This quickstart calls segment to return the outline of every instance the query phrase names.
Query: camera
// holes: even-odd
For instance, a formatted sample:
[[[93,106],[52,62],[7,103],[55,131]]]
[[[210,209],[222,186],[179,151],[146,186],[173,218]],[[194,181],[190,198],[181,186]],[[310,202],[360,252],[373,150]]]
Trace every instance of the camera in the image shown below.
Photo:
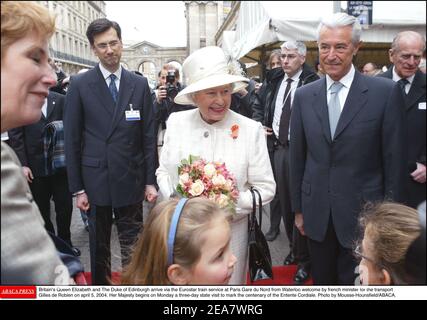
[[[176,85],[175,84],[175,71],[173,70],[169,70],[166,77],[166,83],[167,97],[171,98],[169,99],[174,99],[178,93],[178,89]]]

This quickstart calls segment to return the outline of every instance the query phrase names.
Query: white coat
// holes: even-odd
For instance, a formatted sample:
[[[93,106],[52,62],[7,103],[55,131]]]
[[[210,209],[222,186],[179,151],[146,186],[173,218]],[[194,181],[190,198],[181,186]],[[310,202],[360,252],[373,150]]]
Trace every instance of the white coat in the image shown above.
[[[160,165],[156,172],[157,180],[160,190],[160,196],[164,199],[168,199],[173,194],[178,183],[178,166],[182,159],[188,159],[189,155],[199,156],[208,161],[217,161],[224,162],[228,170],[235,175],[239,192],[239,197],[236,208],[236,216],[232,223],[232,231],[231,248],[237,259],[234,272],[229,284],[246,284],[246,279],[248,252],[247,247],[248,243],[248,216],[252,209],[252,196],[249,189],[252,185],[259,190],[263,200],[263,205],[268,204],[273,199],[276,188],[268,153],[264,131],[261,124],[229,110],[223,119],[213,124],[206,123],[202,118],[198,109],[172,113],[168,120],[163,149],[160,156]],[[237,138],[233,139],[230,128],[234,125],[238,125],[239,131]]]

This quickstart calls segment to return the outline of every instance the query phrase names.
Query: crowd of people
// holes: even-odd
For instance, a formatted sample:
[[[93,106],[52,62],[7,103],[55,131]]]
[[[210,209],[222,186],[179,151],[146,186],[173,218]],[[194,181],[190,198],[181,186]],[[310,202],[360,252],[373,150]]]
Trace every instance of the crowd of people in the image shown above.
[[[280,48],[271,52],[264,81],[259,85],[245,75],[244,65],[230,60],[220,47],[210,46],[195,51],[184,61],[182,71],[186,80],[182,85],[179,71],[168,63],[159,72],[159,86],[152,91],[145,76],[124,69],[120,63],[123,50],[121,28],[116,22],[103,18],[91,22],[85,34],[99,62],[94,68],[68,77],[49,55],[48,42],[55,30],[55,22],[48,10],[37,3],[1,2],[2,57],[1,131],[8,136],[7,143],[1,142],[1,284],[74,284],[73,273],[61,259],[51,238],[57,236],[67,244],[76,258],[81,251],[72,245],[70,228],[74,197],[89,232],[92,284],[111,285],[111,234],[113,222],[117,226],[122,258],[122,285],[162,285],[245,284],[248,270],[248,222],[253,203],[250,188],[258,189],[264,206],[270,204],[270,230],[265,234],[268,241],[276,240],[282,220],[290,246],[283,249],[285,265],[298,264],[293,283],[302,285],[311,277],[315,285],[353,285],[357,283],[386,285],[425,284],[426,116],[426,78],[419,67],[425,48],[425,38],[414,31],[402,31],[395,36],[389,52],[391,67],[381,74],[373,63],[367,63],[359,73],[352,61],[360,48],[362,28],[355,17],[340,13],[322,19],[317,31],[319,62],[313,70],[306,62],[307,47],[302,41],[285,41]],[[213,162],[223,162],[234,176],[239,194],[234,210],[225,209],[209,199],[180,197],[176,189],[179,182],[178,165],[191,154]],[[142,203],[145,199],[154,206],[144,223]],[[55,203],[56,229],[50,218],[50,199]]]

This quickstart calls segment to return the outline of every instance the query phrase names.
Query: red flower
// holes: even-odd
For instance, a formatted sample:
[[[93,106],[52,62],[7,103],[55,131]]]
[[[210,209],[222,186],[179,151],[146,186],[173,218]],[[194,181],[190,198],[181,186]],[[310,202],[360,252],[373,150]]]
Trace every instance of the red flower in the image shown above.
[[[239,134],[239,126],[236,124],[234,124],[231,128],[231,136],[233,139],[237,139]]]

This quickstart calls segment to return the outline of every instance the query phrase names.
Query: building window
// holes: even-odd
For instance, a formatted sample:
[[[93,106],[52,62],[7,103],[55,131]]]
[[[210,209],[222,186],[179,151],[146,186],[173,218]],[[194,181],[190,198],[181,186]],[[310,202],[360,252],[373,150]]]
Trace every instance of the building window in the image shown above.
[[[58,51],[60,50],[60,41],[59,32],[55,32],[55,42],[54,49]]]
[[[66,36],[64,35],[62,35],[62,43],[61,50],[65,53],[67,52],[66,45]]]

